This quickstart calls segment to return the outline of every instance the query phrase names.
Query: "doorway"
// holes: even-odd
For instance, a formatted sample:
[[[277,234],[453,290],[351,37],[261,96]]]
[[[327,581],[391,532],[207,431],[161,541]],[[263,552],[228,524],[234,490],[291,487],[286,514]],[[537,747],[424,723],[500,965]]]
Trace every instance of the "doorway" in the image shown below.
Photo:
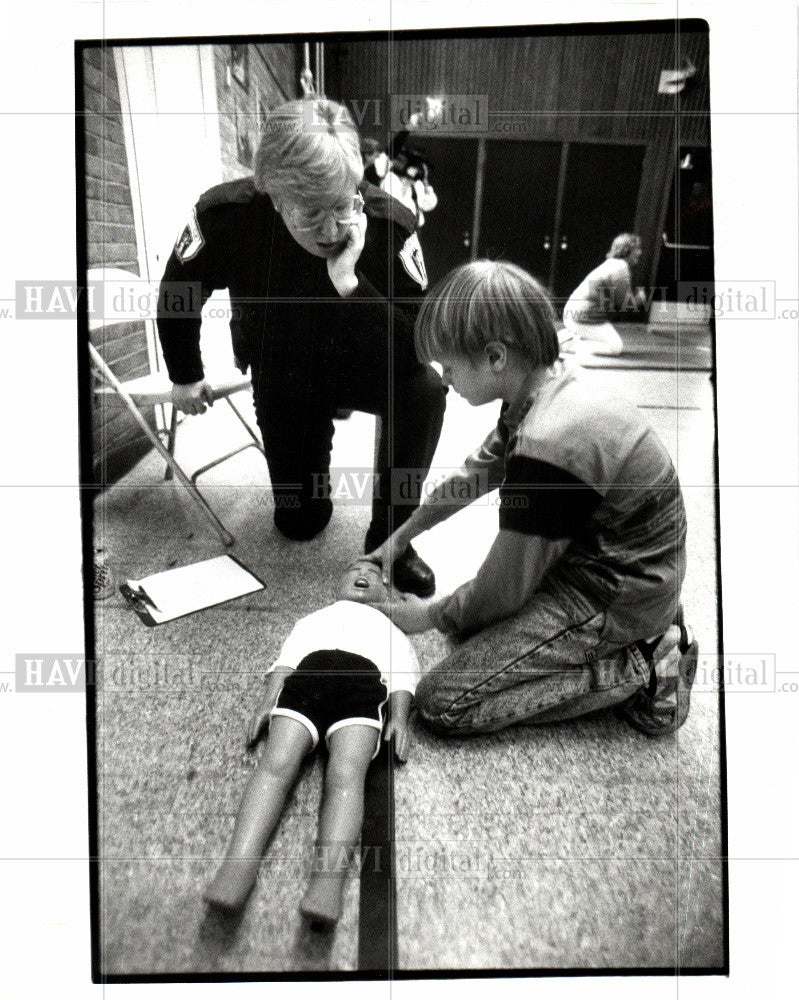
[[[696,286],[706,288],[705,295],[712,296],[714,271],[713,252],[713,213],[710,151],[706,148],[691,146],[680,146],[674,166],[672,184],[662,232],[663,244],[655,283],[667,301],[686,302]]]

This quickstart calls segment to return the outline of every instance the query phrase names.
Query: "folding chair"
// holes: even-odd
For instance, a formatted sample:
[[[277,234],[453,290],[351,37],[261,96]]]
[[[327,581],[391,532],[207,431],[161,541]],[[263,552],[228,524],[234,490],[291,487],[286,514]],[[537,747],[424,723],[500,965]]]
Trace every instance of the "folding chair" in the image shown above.
[[[114,395],[120,399],[166,464],[165,480],[175,475],[209,521],[226,546],[234,545],[235,538],[225,527],[199,491],[197,481],[200,476],[248,448],[255,447],[264,455],[264,449],[257,435],[230,398],[234,394],[251,386],[251,377],[237,372],[227,373],[223,378],[215,378],[213,372],[205,376],[211,385],[214,400],[224,399],[252,439],[208,463],[189,476],[174,457],[178,424],[178,411],[171,403],[171,382],[164,372],[155,372],[123,382],[115,376],[94,345],[89,343],[90,360],[105,384],[97,389],[98,395]],[[159,434],[148,423],[141,412],[140,406],[171,405],[169,429],[165,431],[166,445],[161,441]],[[138,281],[137,276],[117,269],[89,270],[88,277],[89,284],[103,282]],[[90,315],[90,329],[97,330],[124,320]]]

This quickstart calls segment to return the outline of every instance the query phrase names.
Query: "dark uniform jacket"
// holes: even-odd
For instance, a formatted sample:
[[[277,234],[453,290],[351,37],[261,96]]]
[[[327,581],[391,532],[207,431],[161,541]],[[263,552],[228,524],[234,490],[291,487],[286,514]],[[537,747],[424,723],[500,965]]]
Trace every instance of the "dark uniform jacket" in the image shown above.
[[[267,195],[258,193],[251,177],[213,187],[200,198],[167,263],[159,295],[158,328],[170,380],[184,385],[201,380],[204,374],[200,351],[200,307],[215,289],[228,288],[232,301],[231,329],[236,362],[243,372],[252,364],[254,372],[262,365],[277,366],[286,377],[301,376],[310,356],[341,348],[341,336],[355,347],[366,338],[390,338],[386,364],[417,365],[413,344],[413,323],[427,280],[413,215],[397,201],[365,181],[361,189],[368,221],[365,245],[355,270],[359,285],[352,297],[340,299],[328,275],[326,259],[313,256],[296,243]],[[193,311],[175,311],[170,305],[187,297],[176,293],[194,284]]]

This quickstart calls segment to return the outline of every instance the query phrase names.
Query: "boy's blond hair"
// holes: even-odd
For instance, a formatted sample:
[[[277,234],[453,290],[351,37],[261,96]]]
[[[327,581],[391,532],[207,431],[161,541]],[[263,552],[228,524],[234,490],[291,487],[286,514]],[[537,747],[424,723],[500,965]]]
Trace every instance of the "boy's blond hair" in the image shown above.
[[[480,356],[489,342],[497,341],[516,351],[532,368],[545,367],[554,363],[560,353],[553,306],[544,287],[521,267],[506,261],[479,260],[457,267],[438,283],[423,301],[415,326],[415,345],[420,359],[429,362],[450,355],[466,355],[471,361]]]
[[[348,110],[336,102],[323,97],[313,95],[287,102],[273,109],[268,116],[255,160],[254,182],[257,189],[279,200],[284,197],[301,202],[313,202],[345,187],[356,188],[363,179],[363,168],[358,134]]]

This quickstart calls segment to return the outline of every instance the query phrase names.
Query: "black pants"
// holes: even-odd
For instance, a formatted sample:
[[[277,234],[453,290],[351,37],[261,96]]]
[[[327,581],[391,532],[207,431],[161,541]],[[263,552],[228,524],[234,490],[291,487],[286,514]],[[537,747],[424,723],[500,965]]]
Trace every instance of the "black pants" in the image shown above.
[[[410,516],[419,503],[421,485],[430,467],[442,427],[446,391],[434,369],[420,364],[407,343],[392,351],[390,334],[358,340],[357,335],[334,337],[317,332],[301,340],[296,336],[263,346],[251,353],[255,406],[272,482],[276,526],[290,538],[311,538],[325,527],[332,513],[328,476],[334,427],[333,416],[340,407],[380,415],[381,427],[376,460],[371,522],[365,541],[366,552],[375,547]],[[362,469],[371,468],[373,455],[370,444],[365,446]],[[392,469],[394,473],[394,499],[392,504]]]

